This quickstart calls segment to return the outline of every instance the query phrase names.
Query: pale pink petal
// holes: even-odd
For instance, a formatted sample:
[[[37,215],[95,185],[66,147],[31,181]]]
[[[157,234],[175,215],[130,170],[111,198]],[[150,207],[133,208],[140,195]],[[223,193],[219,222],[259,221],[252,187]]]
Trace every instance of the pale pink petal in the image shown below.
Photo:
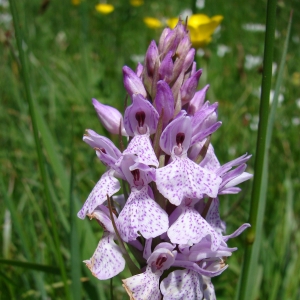
[[[98,245],[95,252],[90,260],[84,261],[94,276],[101,280],[105,280],[111,278],[115,276],[124,270],[125,265],[125,261],[123,257],[120,249],[115,243],[113,239],[114,235],[106,232],[103,236]]]
[[[149,135],[145,134],[146,135],[137,135],[133,137],[126,150],[124,150],[123,155],[126,154],[132,154],[137,155],[138,159],[138,162],[141,162],[147,165],[151,165],[157,167],[158,167],[159,164],[155,154],[150,140]],[[122,159],[122,155],[115,164],[120,165]]]
[[[204,276],[203,277],[204,286],[205,288],[203,290],[204,296],[203,300],[216,300],[216,297],[214,287],[211,281],[211,278]]]
[[[179,217],[169,229],[167,233],[172,243],[181,244],[187,244],[191,246],[194,244],[198,243],[205,237],[209,235],[212,241],[211,248],[214,252],[218,248],[222,241],[222,238],[207,222],[194,208],[190,207],[185,207],[182,213]]]
[[[125,205],[118,218],[117,224],[119,232],[123,240],[127,242],[131,240],[135,240],[139,236],[138,232],[140,232],[143,237],[147,239],[156,237],[167,231],[169,226],[167,213],[148,195],[148,185],[139,190],[133,188],[131,193]]]
[[[160,287],[161,291],[164,300],[182,300],[189,299],[191,300],[202,299],[203,295],[202,290],[202,276],[195,272],[191,270],[186,269],[184,270],[176,270],[172,272],[161,282]]]
[[[206,221],[221,235],[226,230],[226,226],[225,222],[220,219],[219,208],[219,202],[218,198],[214,198],[210,206],[209,210],[206,217]]]
[[[107,200],[107,195],[110,197],[114,194],[120,190],[120,184],[118,180],[114,177],[112,175],[114,171],[112,170],[108,170],[110,171],[105,172],[100,179],[91,192],[84,204],[82,208],[78,213],[77,216],[82,219],[84,219],[87,214],[92,214],[98,205],[100,205]]]
[[[178,206],[185,197],[190,198],[201,198],[205,195],[214,198],[217,196],[220,183],[223,182],[221,178],[217,176],[213,172],[206,170],[187,158],[176,158],[173,162],[165,167],[156,170],[156,185],[161,194],[169,200],[173,204]]]
[[[206,155],[202,161],[201,160],[200,166],[212,171],[216,171],[221,166],[214,152],[214,149],[212,145],[210,144],[207,151]],[[204,145],[204,142],[203,143]]]
[[[159,280],[161,273],[151,273],[151,267],[148,266],[146,272],[139,274],[123,280],[123,286],[126,290],[130,297],[130,299],[139,300],[161,300],[161,294],[159,288]]]

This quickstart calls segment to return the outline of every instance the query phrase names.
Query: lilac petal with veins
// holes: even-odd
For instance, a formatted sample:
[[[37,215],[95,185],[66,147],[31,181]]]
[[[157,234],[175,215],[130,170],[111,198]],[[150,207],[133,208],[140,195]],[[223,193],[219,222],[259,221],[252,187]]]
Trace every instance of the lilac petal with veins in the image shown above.
[[[232,188],[227,188],[221,191],[219,191],[218,195],[222,195],[233,194],[237,194],[241,192],[241,188],[235,187],[230,187]]]
[[[213,251],[209,248],[201,248],[201,251],[195,252],[197,251],[191,251],[191,253],[189,257],[189,260],[196,262],[205,259],[215,257],[228,257],[232,255],[232,251],[233,252],[237,250],[237,248],[226,248],[222,247],[222,249],[218,249],[217,251]]]
[[[196,263],[191,261],[187,261],[185,260],[183,261],[179,260],[175,260],[173,264],[174,267],[180,267],[192,270],[198,273],[199,274],[210,277],[214,277],[219,275],[228,268],[228,265],[226,265],[222,268],[218,270],[214,271],[216,270],[210,271],[212,270],[207,270],[201,267]]]
[[[174,300],[195,299],[202,299],[203,295],[202,290],[202,278],[197,272],[190,270],[186,269],[184,270],[176,270],[170,273],[166,278],[161,281],[160,287],[164,300]]]
[[[203,106],[199,111],[198,109],[197,113],[193,116],[192,121],[193,135],[195,135],[198,131],[203,130],[209,127],[215,123],[216,123],[218,117],[216,112],[218,107],[218,103],[215,103],[205,108]]]
[[[205,87],[195,93],[194,97],[191,99],[189,103],[188,114],[193,116],[203,105],[206,97],[207,90],[209,89],[209,85],[206,85]]]
[[[161,295],[159,287],[159,281],[161,273],[158,274],[151,272],[151,269],[148,265],[146,272],[139,274],[123,280],[123,286],[127,292],[131,299],[138,300],[161,300]]]
[[[247,223],[245,223],[242,225],[233,233],[231,235],[223,236],[223,240],[226,242],[230,239],[240,235],[243,231],[249,227],[251,227],[251,225]]]
[[[154,102],[156,106],[157,112],[161,115],[163,109],[163,124],[166,126],[171,119],[173,118],[174,112],[174,99],[173,94],[169,86],[164,80],[161,80],[157,82],[157,91],[156,96]]]
[[[193,145],[198,142],[203,140],[216,131],[222,124],[223,123],[219,121],[210,126],[210,127],[203,130],[199,130],[199,132],[194,135],[193,134],[191,145]]]
[[[101,280],[105,280],[111,278],[115,276],[124,270],[125,265],[125,261],[123,257],[120,249],[115,243],[113,239],[114,235],[107,232],[105,232],[97,247],[95,252],[90,260],[86,260],[84,261],[94,276]]]
[[[131,136],[145,134],[148,132],[147,128],[148,126],[150,134],[155,133],[157,126],[159,116],[157,112],[150,102],[146,100],[143,96],[135,94],[132,97],[133,103],[126,108],[124,118],[124,126],[127,133]]]
[[[132,98],[133,94],[140,94],[144,97],[146,98],[147,97],[147,93],[142,82],[142,81],[135,72],[128,67],[124,65],[123,70],[123,78],[124,86],[128,93]]]
[[[77,216],[82,219],[84,219],[87,214],[92,214],[96,207],[99,205],[103,204],[107,199],[107,195],[110,197],[114,194],[120,190],[120,184],[118,180],[114,177],[112,175],[114,171],[112,170],[108,170],[110,171],[105,172],[95,186],[88,197],[84,204],[82,208],[78,213]]]
[[[233,179],[232,179],[226,183],[226,185],[224,187],[225,189],[233,187],[239,184],[252,178],[253,176],[254,175],[247,172],[243,172],[243,173],[239,175]]]
[[[125,205],[118,218],[117,225],[120,235],[125,242],[132,240],[134,240],[139,236],[138,232],[140,232],[143,237],[147,239],[156,237],[167,231],[169,226],[167,213],[151,198],[149,196],[147,191],[149,187],[145,186],[140,190],[133,188],[129,197]]]
[[[127,136],[127,134],[123,126],[123,119],[122,115],[118,110],[113,107],[106,105],[104,105],[95,99],[92,99],[92,105],[93,103],[95,109],[102,124],[110,133],[115,134],[119,134],[120,127],[121,125],[121,134]]]
[[[83,137],[83,141],[85,142],[93,148],[98,148],[100,149],[107,154],[117,159],[121,156],[121,152],[120,151],[113,143],[113,142],[106,137],[102,136],[98,134],[94,131],[90,129],[86,129],[86,133]]]
[[[182,213],[176,221],[169,228],[167,233],[172,243],[179,244],[188,244],[191,246],[194,244],[199,243],[205,236],[210,236],[212,242],[211,244],[211,248],[214,252],[218,248],[222,241],[222,238],[213,228],[193,207],[185,206],[183,209]]]
[[[205,195],[214,198],[217,196],[220,183],[223,182],[221,178],[217,176],[212,172],[200,167],[195,163],[187,158],[176,158],[173,162],[165,167],[156,170],[156,184],[159,192],[173,204],[177,206],[181,204],[181,201],[185,198],[201,198]]]
[[[252,155],[247,155],[247,153],[221,166],[216,172],[219,176],[222,176],[229,171],[232,167],[241,165],[241,164],[245,163],[250,159]]]

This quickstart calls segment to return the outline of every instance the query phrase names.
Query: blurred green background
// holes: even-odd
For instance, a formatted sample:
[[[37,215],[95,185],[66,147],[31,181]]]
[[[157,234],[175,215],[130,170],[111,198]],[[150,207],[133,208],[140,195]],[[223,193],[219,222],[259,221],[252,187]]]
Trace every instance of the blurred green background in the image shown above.
[[[84,130],[89,128],[108,136],[117,143],[117,138],[106,132],[99,122],[90,99],[95,98],[105,104],[114,106],[123,111],[125,95],[122,79],[122,66],[127,65],[135,69],[138,61],[143,62],[143,57],[151,40],[157,40],[162,30],[147,28],[143,21],[144,16],[154,17],[163,20],[177,16],[187,8],[209,16],[220,15],[225,16],[220,27],[213,36],[213,41],[203,49],[198,51],[196,67],[204,69],[199,88],[209,83],[210,87],[206,97],[212,102],[219,102],[219,119],[224,123],[211,139],[216,153],[222,164],[245,153],[255,154],[262,66],[266,1],[251,0],[246,3],[238,0],[197,1],[200,8],[195,8],[195,1],[146,1],[140,6],[131,6],[129,0],[110,0],[115,9],[112,13],[105,15],[94,10],[98,1],[87,0],[75,5],[70,1],[45,0],[17,1],[17,7],[24,36],[23,49],[28,59],[30,83],[36,107],[41,140],[60,243],[59,248],[67,271],[72,299],[109,299],[110,281],[97,281],[81,261],[91,257],[102,234],[99,225],[88,220],[77,220],[76,214],[99,178],[104,169],[92,150],[82,140]],[[28,107],[18,63],[18,54],[8,0],[0,0],[0,90],[1,108],[0,112],[1,134],[0,166],[1,170],[0,251],[0,299],[41,299],[44,294],[50,299],[66,299],[64,287],[58,268],[57,255],[52,236],[52,228],[44,196]],[[255,289],[255,299],[300,299],[300,261],[299,257],[300,247],[299,217],[300,213],[300,92],[300,7],[298,1],[278,1],[276,33],[274,56],[274,85],[286,35],[290,11],[294,8],[294,18],[272,139],[269,161],[269,181],[260,257]],[[241,185],[243,190],[239,195],[220,196],[221,216],[227,223],[227,232],[230,233],[248,220],[251,181]],[[239,248],[228,261],[229,269],[213,281],[218,299],[234,299],[242,263],[244,239],[243,235],[229,242],[229,246]],[[120,281],[131,273],[126,270],[113,280],[114,299],[128,299]],[[34,271],[29,265],[16,266],[16,261],[28,262],[56,268]],[[252,173],[254,157],[249,162],[248,172]]]

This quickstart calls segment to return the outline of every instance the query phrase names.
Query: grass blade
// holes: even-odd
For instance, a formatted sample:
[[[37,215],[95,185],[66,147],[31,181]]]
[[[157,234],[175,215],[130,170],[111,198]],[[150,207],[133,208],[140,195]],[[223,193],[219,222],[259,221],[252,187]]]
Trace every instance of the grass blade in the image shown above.
[[[73,166],[74,162],[73,136],[73,127],[72,125],[71,144],[71,165],[70,188],[70,194],[69,192],[70,197],[69,202],[70,200],[70,213],[71,233],[70,237],[71,253],[71,274],[72,286],[71,290],[72,292],[72,296],[74,300],[78,300],[82,299],[81,294],[81,283],[80,279],[81,275],[81,264],[80,257],[79,240],[77,227],[76,220],[77,217],[73,194],[74,178],[74,170]],[[73,124],[73,117],[72,122]]]
[[[247,232],[246,243],[243,267],[241,275],[241,281],[238,299],[244,300],[248,299],[252,299],[252,291],[254,274],[253,270],[257,268],[258,257],[259,253],[261,239],[262,225],[265,208],[266,199],[267,183],[267,130],[269,114],[269,99],[271,87],[272,71],[273,54],[275,30],[276,12],[277,0],[268,0],[267,7],[264,59],[263,65],[262,88],[260,106],[259,123],[257,141],[256,154],[254,170],[254,179],[251,200],[249,222],[252,226]]]
[[[60,274],[60,271],[58,267],[56,267],[44,265],[28,262],[19,261],[13,260],[1,259],[0,257],[0,264],[4,264],[12,266],[20,267],[26,269],[44,272],[47,273],[56,274]]]
[[[29,73],[28,69],[26,56],[23,47],[24,37],[22,33],[16,2],[15,0],[9,0],[10,7],[14,24],[15,34],[19,55],[21,66],[21,72],[25,90],[26,99],[28,103],[30,114],[33,130],[35,143],[35,147],[37,152],[38,158],[38,162],[40,170],[43,183],[45,196],[52,227],[54,238],[54,243],[56,247],[56,255],[61,271],[62,278],[64,283],[65,291],[65,295],[67,299],[70,299],[70,295],[69,288],[67,284],[67,276],[65,267],[61,252],[59,247],[60,245],[57,227],[52,206],[49,189],[47,182],[47,174],[44,162],[44,159],[40,143],[39,137],[39,133],[37,125],[36,113],[32,96],[30,82]]]

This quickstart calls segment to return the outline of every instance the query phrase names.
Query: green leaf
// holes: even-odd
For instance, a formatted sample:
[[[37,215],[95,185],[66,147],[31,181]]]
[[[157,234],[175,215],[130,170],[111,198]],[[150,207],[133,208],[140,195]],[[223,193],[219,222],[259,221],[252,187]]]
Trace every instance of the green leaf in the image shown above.
[[[13,260],[1,259],[0,257],[0,264],[10,265],[11,266],[20,267],[25,269],[39,271],[47,273],[56,274],[60,274],[60,271],[58,267],[56,267],[44,265],[28,262],[19,261]]]

